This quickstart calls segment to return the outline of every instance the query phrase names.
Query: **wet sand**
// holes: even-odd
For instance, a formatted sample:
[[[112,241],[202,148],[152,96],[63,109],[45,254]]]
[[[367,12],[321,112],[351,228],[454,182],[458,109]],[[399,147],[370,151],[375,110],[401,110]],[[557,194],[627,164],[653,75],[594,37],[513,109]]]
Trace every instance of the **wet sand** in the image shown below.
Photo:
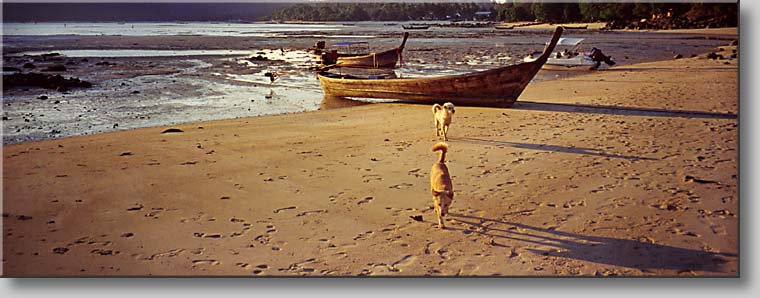
[[[437,230],[429,188],[429,168],[438,156],[429,150],[435,140],[431,110],[428,105],[378,104],[293,114],[185,124],[114,132],[5,146],[3,151],[3,274],[8,276],[197,275],[274,276],[319,275],[609,276],[738,276],[738,66],[735,60],[712,60],[701,57],[641,63],[564,79],[530,84],[512,109],[458,107],[450,132],[448,162],[456,192],[446,230]],[[161,132],[174,127],[180,132]]]

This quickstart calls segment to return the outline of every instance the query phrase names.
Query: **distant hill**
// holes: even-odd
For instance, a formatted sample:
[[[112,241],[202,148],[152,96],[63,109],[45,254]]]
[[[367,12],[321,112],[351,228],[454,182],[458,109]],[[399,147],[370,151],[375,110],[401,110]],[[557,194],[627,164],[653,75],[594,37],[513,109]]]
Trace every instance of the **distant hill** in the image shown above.
[[[252,21],[267,20],[274,10],[285,7],[291,4],[269,3],[3,3],[3,22],[109,22],[162,21]]]

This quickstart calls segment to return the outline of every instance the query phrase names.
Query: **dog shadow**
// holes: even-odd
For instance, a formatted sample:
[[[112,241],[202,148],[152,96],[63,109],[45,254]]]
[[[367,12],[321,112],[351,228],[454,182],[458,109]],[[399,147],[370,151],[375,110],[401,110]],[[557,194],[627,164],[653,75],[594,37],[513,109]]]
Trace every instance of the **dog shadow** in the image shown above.
[[[550,151],[566,153],[589,155],[613,158],[619,158],[631,160],[659,160],[655,158],[628,155],[622,155],[606,153],[602,150],[593,148],[573,147],[555,145],[541,144],[523,143],[517,142],[497,141],[465,137],[463,138],[450,138],[450,140],[460,141],[472,143],[477,143],[498,146],[506,146],[524,149]]]
[[[730,253],[716,253],[670,246],[640,241],[596,236],[590,236],[560,231],[493,219],[462,214],[450,213],[450,218],[463,225],[465,228],[447,227],[452,230],[460,230],[466,233],[475,233],[494,238],[539,245],[549,248],[544,249],[530,248],[529,251],[538,255],[553,256],[637,269],[647,272],[654,269],[660,269],[673,270],[679,272],[697,271],[716,272],[725,272],[723,268],[730,258],[737,258],[738,254]],[[498,246],[505,246],[496,242]]]
[[[658,117],[685,118],[716,119],[738,119],[738,115],[733,113],[723,113],[699,111],[658,109],[652,108],[628,107],[601,105],[581,104],[551,103],[528,101],[517,101],[513,106],[514,109],[539,111],[558,112],[581,113],[610,115],[631,116]]]

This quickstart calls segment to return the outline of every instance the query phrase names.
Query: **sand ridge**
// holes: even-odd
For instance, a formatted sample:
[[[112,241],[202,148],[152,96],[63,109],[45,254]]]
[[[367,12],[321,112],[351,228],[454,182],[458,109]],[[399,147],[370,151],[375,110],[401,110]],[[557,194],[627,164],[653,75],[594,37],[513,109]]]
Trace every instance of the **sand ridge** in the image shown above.
[[[447,161],[457,192],[445,230],[437,230],[429,188],[429,168],[438,156],[429,150],[436,139],[429,105],[379,104],[296,114],[175,125],[181,132],[163,132],[167,126],[12,145],[4,148],[3,202],[4,274],[10,276],[175,275],[293,276],[302,275],[372,276],[443,275],[487,276],[738,275],[738,119],[738,65],[699,57],[628,66],[562,80],[530,84],[513,109],[459,107],[452,123]]]

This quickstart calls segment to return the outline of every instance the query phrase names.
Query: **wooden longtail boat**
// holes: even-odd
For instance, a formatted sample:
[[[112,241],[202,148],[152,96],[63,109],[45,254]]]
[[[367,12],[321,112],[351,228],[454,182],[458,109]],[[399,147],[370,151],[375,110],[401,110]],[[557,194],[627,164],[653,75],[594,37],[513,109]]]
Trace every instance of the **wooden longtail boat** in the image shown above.
[[[344,67],[354,67],[377,68],[394,68],[401,57],[402,52],[409,34],[405,31],[402,43],[398,48],[387,50],[382,52],[356,56],[338,56],[335,63],[335,66]]]
[[[429,28],[431,26],[429,25],[422,25],[412,24],[410,25],[402,25],[402,28],[408,30],[425,30]]]
[[[510,30],[514,28],[514,26],[512,25],[496,25],[495,24],[494,29],[503,30]]]
[[[547,60],[554,49],[563,31],[563,27],[557,27],[550,42],[540,57],[534,61],[482,71],[465,74],[418,78],[380,79],[362,79],[346,75],[340,75],[324,71],[317,74],[325,96],[368,98],[397,99],[414,102],[427,103],[434,103],[451,102],[457,105],[490,106],[509,107],[515,102],[521,93]]]

